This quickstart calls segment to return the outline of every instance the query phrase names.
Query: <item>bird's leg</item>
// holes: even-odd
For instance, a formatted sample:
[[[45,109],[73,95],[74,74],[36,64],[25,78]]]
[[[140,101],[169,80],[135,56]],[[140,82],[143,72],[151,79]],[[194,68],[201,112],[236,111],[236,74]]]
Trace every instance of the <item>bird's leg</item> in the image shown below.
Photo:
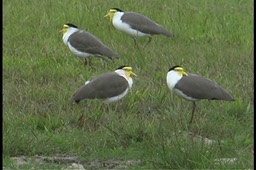
[[[142,54],[139,46],[136,41],[135,37],[132,37],[134,41],[134,43],[138,50],[141,56],[142,56]]]
[[[102,106],[104,105],[101,105],[103,108],[104,113],[110,113],[112,111],[109,104],[105,104],[107,105]]]
[[[86,65],[89,66],[91,65],[91,60],[89,58],[85,58],[84,65],[85,67]]]
[[[145,44],[144,48],[151,42],[152,38],[153,37],[147,37],[149,38],[147,43]]]
[[[111,110],[110,106],[111,105],[107,104],[107,107],[105,112],[109,113]]]
[[[196,106],[196,105],[195,101],[192,102],[193,106],[192,111],[191,119],[189,123],[191,124],[193,120],[194,113]]]
[[[134,41],[135,46],[139,49],[139,47],[136,41],[136,38],[134,37],[132,37]]]
[[[78,125],[82,127],[83,126],[84,126],[87,120],[84,115],[83,113],[79,118],[78,121]]]
[[[86,66],[88,62],[86,57],[84,61],[84,66]]]

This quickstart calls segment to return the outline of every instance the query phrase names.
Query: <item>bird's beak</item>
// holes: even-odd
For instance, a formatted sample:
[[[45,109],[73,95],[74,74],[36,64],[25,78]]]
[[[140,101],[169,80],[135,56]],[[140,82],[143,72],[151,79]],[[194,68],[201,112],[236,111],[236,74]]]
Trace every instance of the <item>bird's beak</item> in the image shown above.
[[[113,14],[110,12],[109,12],[103,17],[109,17],[109,18],[111,22],[113,18]]]
[[[136,76],[138,76],[133,72],[131,70],[130,74]]]
[[[111,13],[107,13],[104,17],[108,17],[110,14]]]
[[[181,74],[184,76],[187,76],[188,74],[184,71],[183,70]]]

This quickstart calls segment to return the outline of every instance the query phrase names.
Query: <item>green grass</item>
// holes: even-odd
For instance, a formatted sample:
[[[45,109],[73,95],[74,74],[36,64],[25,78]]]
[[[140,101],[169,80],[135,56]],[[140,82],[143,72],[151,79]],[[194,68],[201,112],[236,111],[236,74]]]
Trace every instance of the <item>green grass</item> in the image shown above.
[[[4,167],[8,169],[29,169],[36,167],[43,169],[60,169],[69,165],[64,163],[46,163],[42,165],[35,162],[24,165],[16,165],[12,157],[24,156],[33,157],[37,155],[46,156],[66,155],[79,157],[79,162],[85,166],[94,160],[106,161],[114,160],[121,161],[137,160],[142,162],[127,168],[136,169],[159,169],[163,168],[176,169],[186,169],[190,168],[201,169],[253,169],[253,117],[254,113],[253,82],[253,0],[222,0],[210,1],[200,0],[180,1],[168,0],[132,1],[128,0],[118,1],[111,0],[63,1],[4,0],[3,5],[3,84],[3,145]],[[166,83],[166,75],[169,68],[174,65],[181,65],[189,72],[199,74],[215,81],[233,94],[236,100],[232,102],[214,101],[202,101],[198,102],[195,115],[196,122],[189,128],[188,123],[191,114],[191,103],[180,98],[168,90]],[[70,99],[75,90],[91,77],[107,71],[111,71],[124,64],[130,65],[138,76],[134,78],[134,85],[132,91],[122,100],[110,105],[109,111],[100,101],[87,101],[76,105]],[[129,36],[114,29],[110,22],[104,16],[111,7],[118,7],[126,11],[135,11],[148,16],[170,30],[175,34],[175,38],[171,39],[161,36],[154,36],[151,42],[146,49],[137,50],[134,46],[133,41]],[[71,22],[97,36],[106,44],[121,55],[120,59],[113,62],[93,57],[91,67],[83,67],[83,60],[73,55],[63,43],[62,36],[58,31],[62,29],[63,23]],[[197,134],[223,143],[210,146],[199,140],[192,140],[181,132],[190,131]],[[236,158],[237,162],[230,164],[226,163],[218,164],[213,162],[220,158]],[[137,40],[141,46],[146,43],[147,38],[142,38]],[[84,122],[77,120],[84,114]]]

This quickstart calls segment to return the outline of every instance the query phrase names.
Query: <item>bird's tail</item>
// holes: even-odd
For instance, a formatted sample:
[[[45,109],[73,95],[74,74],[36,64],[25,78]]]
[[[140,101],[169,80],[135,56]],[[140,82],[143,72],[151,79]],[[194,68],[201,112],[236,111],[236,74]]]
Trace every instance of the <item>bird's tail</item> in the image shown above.
[[[168,37],[172,37],[173,39],[174,35],[171,31],[170,31],[166,29],[161,26],[160,27],[160,31],[159,29],[160,34],[164,35]]]
[[[235,101],[234,97],[227,91],[223,88],[222,87],[218,87],[221,89],[217,92],[216,93],[215,95],[217,95],[217,98],[221,100],[231,101]]]
[[[102,52],[102,56],[103,55],[111,59],[118,59],[120,57],[119,54],[118,54],[109,48],[107,47],[105,47]]]
[[[162,30],[162,35],[164,35],[168,37],[172,37],[173,39],[174,35],[172,32],[171,32],[165,29]]]

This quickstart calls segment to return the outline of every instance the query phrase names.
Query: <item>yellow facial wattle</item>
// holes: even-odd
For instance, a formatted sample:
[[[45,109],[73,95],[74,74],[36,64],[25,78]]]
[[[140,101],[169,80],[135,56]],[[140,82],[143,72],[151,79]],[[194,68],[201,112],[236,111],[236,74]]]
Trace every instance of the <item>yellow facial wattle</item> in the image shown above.
[[[103,17],[109,17],[110,21],[112,22],[114,15],[116,12],[116,10],[111,10]]]

